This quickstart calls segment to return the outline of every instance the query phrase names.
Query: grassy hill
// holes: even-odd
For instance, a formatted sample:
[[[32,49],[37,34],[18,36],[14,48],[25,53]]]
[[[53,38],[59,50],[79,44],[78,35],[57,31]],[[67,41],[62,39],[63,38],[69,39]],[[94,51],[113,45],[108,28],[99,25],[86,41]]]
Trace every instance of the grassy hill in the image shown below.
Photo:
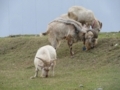
[[[69,53],[69,49],[65,40],[63,40],[60,46],[57,51],[57,58],[58,58],[56,67],[55,68],[55,76],[53,77],[51,72],[48,74],[50,74],[48,78],[41,78],[39,72],[39,77],[35,79],[30,79],[30,77],[34,75],[34,67],[33,60],[35,55],[38,48],[49,43],[47,39],[47,36],[40,37],[32,36],[28,36],[10,37],[0,38],[0,90],[98,90],[96,89],[101,88],[104,90],[120,90],[120,77],[119,79],[120,73],[120,33],[100,33],[97,47],[89,51],[83,51],[82,49],[83,45],[82,42],[75,43],[73,46],[73,49],[75,53],[74,58],[71,58]]]

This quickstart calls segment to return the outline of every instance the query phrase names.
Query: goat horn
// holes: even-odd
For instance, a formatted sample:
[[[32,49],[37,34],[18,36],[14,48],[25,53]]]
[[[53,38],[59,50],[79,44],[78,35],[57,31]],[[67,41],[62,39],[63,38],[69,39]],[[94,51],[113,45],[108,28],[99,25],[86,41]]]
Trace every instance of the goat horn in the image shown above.
[[[42,61],[45,62],[43,63],[47,65],[51,63],[49,62],[48,62],[45,60],[39,57],[35,57]]]
[[[56,60],[57,59],[51,59],[50,62],[48,62],[45,60],[39,57],[35,57],[37,58],[44,62],[44,63],[48,65],[49,64]]]

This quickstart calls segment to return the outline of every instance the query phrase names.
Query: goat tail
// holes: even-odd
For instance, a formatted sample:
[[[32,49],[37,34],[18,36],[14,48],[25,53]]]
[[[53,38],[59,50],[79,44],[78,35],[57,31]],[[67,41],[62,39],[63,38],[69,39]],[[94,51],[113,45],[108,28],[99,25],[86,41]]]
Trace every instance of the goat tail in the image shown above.
[[[43,33],[41,34],[43,35],[47,35],[49,33],[45,32]]]
[[[42,35],[46,35],[50,33],[50,31],[49,27],[48,27],[46,32],[42,33]]]
[[[46,35],[50,32],[46,31],[48,32],[40,33],[39,36],[41,37]]]

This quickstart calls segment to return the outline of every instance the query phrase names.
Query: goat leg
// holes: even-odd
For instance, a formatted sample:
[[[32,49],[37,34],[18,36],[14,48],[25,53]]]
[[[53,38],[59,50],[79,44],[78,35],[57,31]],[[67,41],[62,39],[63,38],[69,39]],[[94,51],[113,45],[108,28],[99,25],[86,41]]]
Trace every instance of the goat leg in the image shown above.
[[[74,52],[72,50],[72,43],[73,45],[72,41],[70,41],[72,42],[68,41],[68,45],[70,49],[70,55],[73,56],[74,54]]]

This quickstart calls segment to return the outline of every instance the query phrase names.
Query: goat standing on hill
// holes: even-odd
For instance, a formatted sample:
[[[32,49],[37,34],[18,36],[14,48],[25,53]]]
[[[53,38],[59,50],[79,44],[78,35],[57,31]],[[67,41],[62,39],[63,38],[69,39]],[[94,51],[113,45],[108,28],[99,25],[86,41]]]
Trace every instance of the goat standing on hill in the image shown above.
[[[68,13],[68,17],[77,21],[83,24],[86,24],[89,28],[90,26],[94,29],[99,29],[99,31],[100,31],[102,27],[102,23],[98,20],[96,18],[94,15],[94,13],[92,11],[81,6],[73,6],[69,8]]]
[[[76,20],[61,18],[62,17],[58,18],[50,23],[49,24],[46,32],[42,34],[44,35],[48,35],[46,34],[50,35],[48,37],[49,41],[54,48],[57,49],[59,46],[61,40],[66,39],[68,41],[68,45],[70,49],[70,53],[72,57],[74,53],[72,50],[72,47],[73,43],[77,42],[79,40],[83,40],[85,33],[84,29],[82,32],[82,26],[79,22],[75,21]]]
[[[56,51],[52,46],[48,45],[47,45],[45,46],[44,46],[39,49],[38,50],[36,54],[34,59],[35,71],[35,75],[30,78],[32,79],[38,76],[38,71],[41,70],[42,71],[41,76],[42,77],[48,77],[48,73],[51,68],[53,72],[53,77],[54,75],[54,68],[56,64],[56,58],[57,60],[56,56],[57,58]]]

